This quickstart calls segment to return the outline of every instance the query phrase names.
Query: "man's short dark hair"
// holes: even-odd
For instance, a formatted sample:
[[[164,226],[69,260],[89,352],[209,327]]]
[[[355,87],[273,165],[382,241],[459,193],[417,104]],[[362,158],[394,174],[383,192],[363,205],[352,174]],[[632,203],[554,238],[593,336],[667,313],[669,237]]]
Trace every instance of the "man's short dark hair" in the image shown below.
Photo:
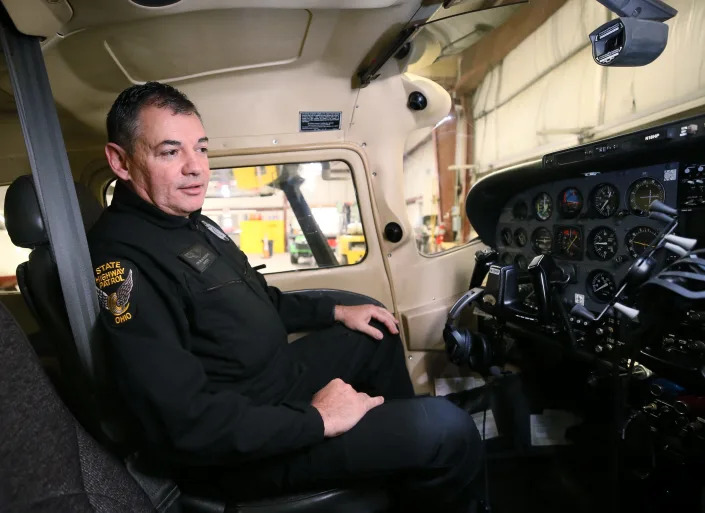
[[[169,85],[156,82],[148,82],[140,85],[134,85],[122,91],[113,104],[107,116],[107,127],[108,141],[117,144],[129,153],[133,151],[139,123],[139,115],[142,108],[149,106],[154,106],[160,108],[168,108],[175,114],[196,114],[200,120],[200,115],[195,106],[182,92]]]

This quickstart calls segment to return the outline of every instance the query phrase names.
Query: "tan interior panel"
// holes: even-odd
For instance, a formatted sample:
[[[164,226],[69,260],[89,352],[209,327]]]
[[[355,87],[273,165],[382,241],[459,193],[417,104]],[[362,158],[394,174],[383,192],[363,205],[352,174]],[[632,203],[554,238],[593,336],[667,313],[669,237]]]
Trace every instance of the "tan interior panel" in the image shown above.
[[[442,332],[448,312],[460,295],[456,295],[438,300],[434,300],[430,303],[422,305],[418,307],[408,309],[402,312],[402,324],[410,350],[415,351],[438,350],[443,349],[443,341]]]
[[[111,27],[104,41],[105,50],[133,84],[154,81],[172,82],[209,74],[291,63],[300,57],[311,18],[311,11],[303,10],[228,9],[216,11],[202,11],[132,22],[128,30],[123,30],[121,26]],[[193,42],[198,40],[198,48],[194,49]],[[196,50],[199,58],[193,58]]]

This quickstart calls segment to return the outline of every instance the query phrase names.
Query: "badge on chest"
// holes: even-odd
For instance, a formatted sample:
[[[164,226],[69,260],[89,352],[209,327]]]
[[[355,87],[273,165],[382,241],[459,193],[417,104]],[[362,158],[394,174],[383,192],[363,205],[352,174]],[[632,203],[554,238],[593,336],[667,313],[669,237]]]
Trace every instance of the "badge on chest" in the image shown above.
[[[217,258],[217,254],[202,244],[195,244],[179,255],[179,258],[201,274],[208,269]]]

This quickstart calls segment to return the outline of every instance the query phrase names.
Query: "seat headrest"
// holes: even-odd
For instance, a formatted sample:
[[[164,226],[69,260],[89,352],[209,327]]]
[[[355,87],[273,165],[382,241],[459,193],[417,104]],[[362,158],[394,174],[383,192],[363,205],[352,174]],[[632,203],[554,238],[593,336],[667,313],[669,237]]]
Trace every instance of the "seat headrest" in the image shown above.
[[[41,215],[41,211],[31,175],[24,175],[19,177],[11,184],[6,193],[4,211],[6,228],[13,243],[17,246],[32,249],[49,243],[48,235]],[[97,200],[83,184],[75,183],[75,187],[79,206],[86,231],[94,225],[102,211],[102,207]]]
[[[86,233],[90,230],[97,221],[103,211],[103,207],[85,185],[78,183],[74,183],[79,206]]]
[[[38,202],[31,175],[23,175],[14,180],[6,192],[4,211],[6,229],[14,245],[25,248],[33,249],[38,246],[48,244],[48,235],[41,214],[41,210]]]

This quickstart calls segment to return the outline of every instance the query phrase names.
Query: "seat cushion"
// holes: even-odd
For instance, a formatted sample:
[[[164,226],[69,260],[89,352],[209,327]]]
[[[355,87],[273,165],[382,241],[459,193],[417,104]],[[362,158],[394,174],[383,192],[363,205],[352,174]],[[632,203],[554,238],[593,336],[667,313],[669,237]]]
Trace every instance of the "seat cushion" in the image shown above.
[[[122,463],[99,446],[83,429],[60,400],[42,369],[28,341],[4,306],[0,302],[0,484],[0,502],[0,511],[34,512],[53,511],[71,511],[77,513],[91,513],[154,512],[149,499],[129,475]]]

